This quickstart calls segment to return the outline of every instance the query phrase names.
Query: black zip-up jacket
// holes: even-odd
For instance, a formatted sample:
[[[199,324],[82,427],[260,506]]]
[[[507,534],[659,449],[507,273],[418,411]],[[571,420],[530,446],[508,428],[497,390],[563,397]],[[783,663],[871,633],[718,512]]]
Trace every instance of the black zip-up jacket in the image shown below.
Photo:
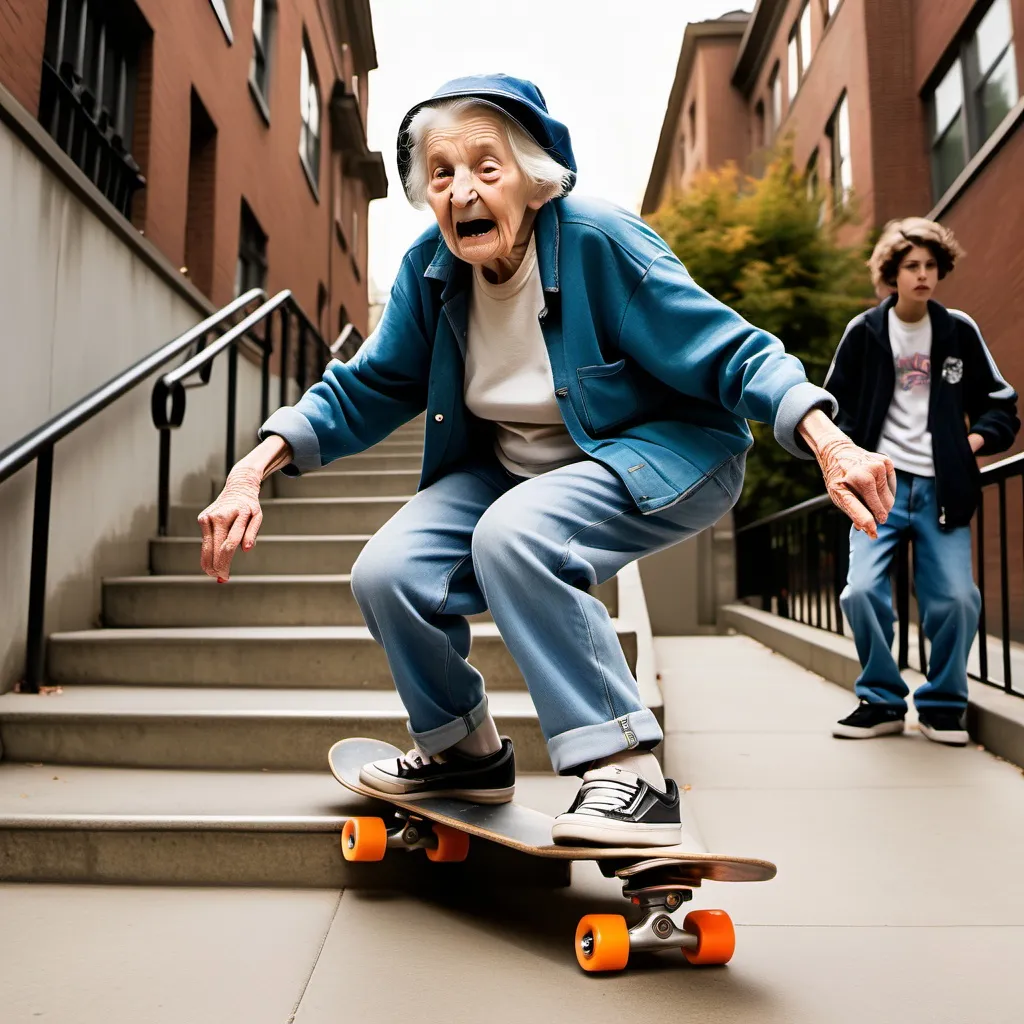
[[[948,310],[936,301],[928,301],[932,329],[931,372],[928,428],[931,432],[940,528],[948,530],[969,524],[978,505],[981,474],[967,438],[972,431],[985,439],[978,455],[996,454],[1010,448],[1021,425],[1016,413],[1017,393],[1001,375],[974,321],[962,312]],[[895,390],[895,368],[888,327],[888,314],[897,299],[893,296],[851,321],[841,339],[823,387],[837,399],[839,410],[835,423],[859,445],[874,452]]]

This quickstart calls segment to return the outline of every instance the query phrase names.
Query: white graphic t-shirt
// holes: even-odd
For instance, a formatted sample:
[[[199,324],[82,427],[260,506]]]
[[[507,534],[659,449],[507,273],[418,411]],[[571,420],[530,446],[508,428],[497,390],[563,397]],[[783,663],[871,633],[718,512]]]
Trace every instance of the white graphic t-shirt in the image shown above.
[[[879,453],[887,455],[898,469],[921,476],[931,477],[935,476],[931,434],[927,427],[931,385],[931,361],[932,331],[930,318],[927,314],[914,324],[901,321],[892,307],[888,314],[888,326],[895,371],[895,389],[877,447]]]

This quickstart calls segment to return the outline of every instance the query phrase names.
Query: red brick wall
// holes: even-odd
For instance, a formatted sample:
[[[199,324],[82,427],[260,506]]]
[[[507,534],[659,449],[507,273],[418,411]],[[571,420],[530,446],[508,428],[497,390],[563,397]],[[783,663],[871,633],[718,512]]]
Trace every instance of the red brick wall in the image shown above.
[[[800,14],[804,0],[787,0],[786,9],[750,96],[751,111],[761,99],[768,113],[772,107],[768,85],[773,67],[778,60],[783,87],[783,116],[779,132],[792,135],[796,165],[803,169],[817,147],[819,173],[823,185],[831,180],[831,152],[825,129],[845,89],[848,97],[851,124],[853,185],[863,223],[870,224],[874,218],[875,176],[870,143],[872,114],[869,103],[864,0],[845,0],[828,24],[824,26],[821,6],[812,0],[812,58],[795,97],[789,103],[787,48],[790,33]]]
[[[42,60],[44,48],[47,7],[45,0],[0,0],[0,81],[31,114],[38,115]]]
[[[132,220],[176,267],[185,266],[191,90],[195,90],[217,129],[213,216],[202,228],[213,236],[210,264],[195,282],[220,306],[233,296],[242,197],[246,199],[268,236],[268,292],[289,287],[311,318],[316,319],[318,281],[328,286],[331,330],[337,327],[337,310],[343,303],[359,330],[366,332],[367,308],[365,195],[361,182],[350,186],[362,204],[359,279],[335,232],[329,117],[327,107],[333,82],[341,75],[351,89],[351,60],[345,69],[327,0],[280,0],[272,48],[269,96],[270,126],[261,117],[247,84],[252,48],[252,0],[235,0],[229,5],[235,44],[228,43],[208,0],[135,0],[153,31],[151,50],[142,60],[134,152],[148,183],[136,200]],[[47,0],[0,0],[0,79],[33,114],[37,111]],[[298,156],[300,127],[299,72],[303,28],[310,41],[321,93],[321,158],[318,199],[312,194]],[[361,101],[366,109],[366,75],[360,79]]]
[[[747,123],[747,108],[742,96],[731,84],[731,76],[738,52],[739,37],[720,39],[709,39],[701,42],[700,54],[703,91],[701,100],[698,104],[698,118],[705,155],[705,168],[716,168],[731,160],[743,167],[750,150],[750,140]]]

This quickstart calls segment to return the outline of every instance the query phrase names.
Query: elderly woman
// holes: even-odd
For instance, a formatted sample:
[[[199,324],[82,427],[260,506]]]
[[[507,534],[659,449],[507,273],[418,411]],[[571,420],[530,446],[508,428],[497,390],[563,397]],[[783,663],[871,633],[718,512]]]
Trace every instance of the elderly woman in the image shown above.
[[[797,457],[817,456],[833,499],[872,537],[892,505],[890,461],[859,449],[832,424],[833,397],[808,382],[801,365],[778,342],[699,289],[663,241],[639,219],[610,205],[569,197],[576,175],[568,129],[550,115],[540,91],[528,81],[495,74],[454,80],[409,112],[400,128],[398,162],[405,191],[413,205],[429,205],[438,221],[407,250],[378,330],[346,365],[334,361],[296,405],[275,411],[260,431],[262,443],[234,468],[219,498],[202,514],[204,571],[226,580],[234,550],[252,548],[260,525],[259,485],[271,472],[302,473],[364,450],[425,409],[426,433],[420,490],[369,542],[353,567],[352,588],[371,632],[385,650],[416,747],[405,757],[365,765],[361,777],[365,785],[408,798],[447,794],[490,804],[512,799],[514,751],[495,729],[479,672],[467,662],[471,638],[466,616],[489,609],[530,690],[556,772],[583,776],[580,794],[553,827],[555,841],[656,846],[681,842],[679,792],[651,751],[663,738],[655,716],[643,704],[606,609],[590,590],[633,560],[683,540],[716,523],[741,495],[749,418],[772,424],[778,442]]]

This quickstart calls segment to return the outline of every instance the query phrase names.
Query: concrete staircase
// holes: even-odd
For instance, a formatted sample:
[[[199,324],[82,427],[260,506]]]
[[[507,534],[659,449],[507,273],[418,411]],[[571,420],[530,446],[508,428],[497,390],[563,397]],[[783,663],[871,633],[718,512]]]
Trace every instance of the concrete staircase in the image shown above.
[[[47,679],[60,693],[0,696],[0,880],[313,886],[419,884],[425,858],[390,858],[382,865],[349,865],[341,859],[336,840],[346,816],[366,804],[342,790],[326,771],[326,752],[334,740],[368,734],[408,747],[408,733],[383,653],[368,634],[352,596],[349,572],[364,542],[415,492],[424,426],[410,423],[370,453],[345,460],[334,469],[298,479],[275,477],[255,551],[237,556],[230,585],[221,586],[199,573],[198,505],[172,508],[169,536],[150,541],[150,575],[103,581],[102,628],[50,636]],[[513,737],[521,770],[520,798],[547,807],[550,763],[526,687],[493,622],[484,614],[473,621],[473,661],[485,676],[499,730]],[[620,641],[640,679],[645,698],[660,714],[639,576],[631,566],[626,589],[632,596],[630,622],[618,619]],[[565,880],[563,867],[519,859],[478,843],[463,870],[487,873],[496,869],[529,882]],[[614,617],[619,613],[623,574],[599,590]]]

